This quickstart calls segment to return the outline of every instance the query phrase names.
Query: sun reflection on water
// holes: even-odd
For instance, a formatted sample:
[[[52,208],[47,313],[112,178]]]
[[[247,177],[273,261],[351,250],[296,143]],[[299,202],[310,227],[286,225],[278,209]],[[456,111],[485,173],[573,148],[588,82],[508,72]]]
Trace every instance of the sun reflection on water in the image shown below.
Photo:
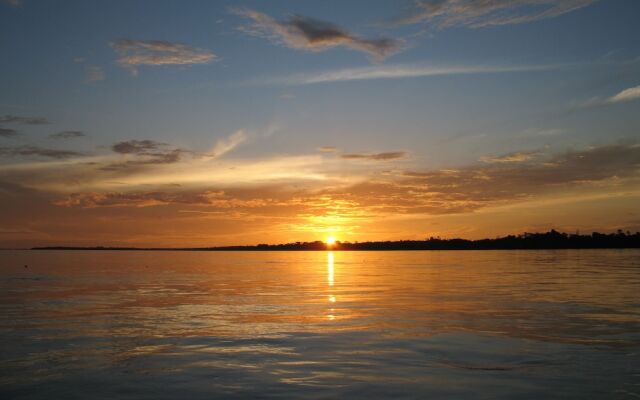
[[[327,268],[327,273],[328,285],[333,287],[334,283],[334,255],[332,251],[328,251]]]
[[[336,302],[336,296],[331,293],[331,289],[334,285],[334,254],[331,250],[327,254],[327,280],[329,288],[328,301],[332,304]],[[336,318],[334,314],[335,308],[330,308],[328,316],[327,314],[327,319],[332,321]]]

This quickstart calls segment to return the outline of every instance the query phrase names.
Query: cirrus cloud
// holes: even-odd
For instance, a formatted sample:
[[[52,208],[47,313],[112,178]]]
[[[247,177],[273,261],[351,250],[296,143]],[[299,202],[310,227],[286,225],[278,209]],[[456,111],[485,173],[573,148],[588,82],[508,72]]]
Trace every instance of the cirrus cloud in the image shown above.
[[[514,25],[552,18],[580,9],[596,2],[596,0],[466,0],[417,0],[413,9],[408,15],[394,20],[393,24],[402,25],[421,23],[427,23],[438,29],[442,29],[459,26],[474,28],[502,25]]]
[[[215,157],[219,157],[231,151],[247,140],[247,136],[243,130],[239,130],[231,134],[228,138],[219,139],[211,151],[211,156]]]
[[[399,79],[454,75],[487,74],[545,71],[559,69],[567,66],[561,64],[533,65],[454,65],[445,66],[412,64],[396,64],[394,65],[380,65],[323,71],[300,74],[250,81],[249,84],[301,85],[319,84],[337,82],[388,79]]]

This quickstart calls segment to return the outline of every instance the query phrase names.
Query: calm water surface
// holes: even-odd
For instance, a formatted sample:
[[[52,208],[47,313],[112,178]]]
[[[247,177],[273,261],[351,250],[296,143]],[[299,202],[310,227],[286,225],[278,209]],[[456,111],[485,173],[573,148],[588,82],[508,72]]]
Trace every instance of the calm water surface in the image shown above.
[[[640,399],[640,251],[634,250],[559,251],[397,252],[71,252],[0,251],[0,398],[152,398],[468,398],[473,399],[518,398],[538,399],[563,398]]]

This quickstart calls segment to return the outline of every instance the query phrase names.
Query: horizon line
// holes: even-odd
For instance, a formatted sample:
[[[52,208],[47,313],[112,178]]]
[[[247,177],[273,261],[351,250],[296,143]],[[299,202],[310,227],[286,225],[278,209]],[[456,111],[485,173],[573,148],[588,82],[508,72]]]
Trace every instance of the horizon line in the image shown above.
[[[546,232],[524,232],[518,235],[510,234],[493,238],[467,239],[457,237],[451,238],[431,237],[423,239],[409,239],[354,242],[337,240],[332,244],[319,240],[304,242],[298,241],[294,242],[271,244],[264,243],[240,245],[181,247],[151,247],[107,246],[102,245],[92,246],[66,246],[62,245],[36,246],[28,248],[4,248],[0,250],[116,250],[179,251],[228,251],[275,250],[322,251],[343,250],[347,251],[360,250],[403,250],[399,247],[383,248],[379,246],[405,246],[423,244],[451,246],[450,250],[503,249],[509,249],[509,247],[499,247],[477,247],[483,245],[499,244],[513,239],[522,243],[543,239],[549,240],[548,245],[554,244],[558,245],[560,241],[594,240],[599,242],[588,244],[593,245],[600,245],[609,240],[637,240],[637,243],[632,243],[634,247],[640,247],[640,232],[624,231],[620,229],[612,233],[604,233],[593,231],[589,234],[571,233],[562,232],[552,229]],[[403,248],[407,250],[415,250],[444,249],[433,247],[431,248]],[[367,248],[367,246],[378,246],[377,248]],[[586,243],[573,243],[583,245]],[[558,248],[554,246],[550,248]]]

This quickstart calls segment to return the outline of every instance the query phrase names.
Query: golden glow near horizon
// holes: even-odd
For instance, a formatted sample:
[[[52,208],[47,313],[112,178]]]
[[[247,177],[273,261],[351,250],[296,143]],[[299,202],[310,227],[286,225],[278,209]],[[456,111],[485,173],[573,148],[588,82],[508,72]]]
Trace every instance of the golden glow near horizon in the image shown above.
[[[328,236],[326,240],[326,244],[329,246],[331,246],[335,245],[336,241],[336,238],[333,236]]]

